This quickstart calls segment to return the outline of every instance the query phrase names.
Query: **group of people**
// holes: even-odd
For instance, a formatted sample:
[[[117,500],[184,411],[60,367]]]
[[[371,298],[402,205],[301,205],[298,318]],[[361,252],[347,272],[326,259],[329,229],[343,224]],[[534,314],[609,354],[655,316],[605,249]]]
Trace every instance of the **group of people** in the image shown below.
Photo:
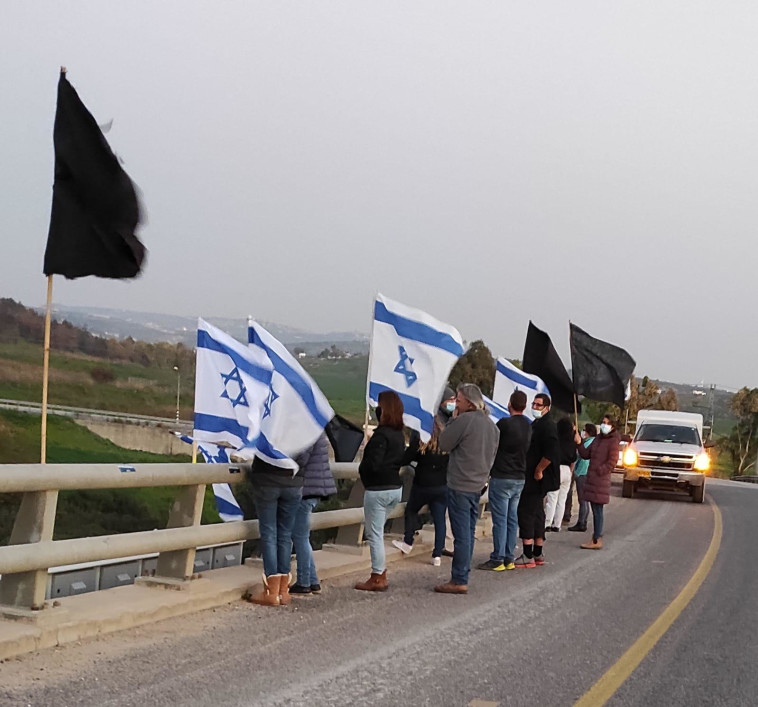
[[[415,533],[421,526],[417,513],[426,504],[435,525],[432,564],[439,567],[445,548],[447,514],[454,541],[450,580],[433,588],[440,593],[467,594],[481,496],[487,491],[493,526],[493,549],[488,560],[477,567],[495,571],[534,568],[545,563],[544,549],[546,532],[559,531],[574,482],[580,503],[578,522],[567,530],[585,532],[590,508],[593,515],[593,536],[581,548],[597,550],[603,547],[603,511],[610,498],[611,473],[618,458],[619,436],[614,418],[606,414],[599,429],[587,424],[580,434],[567,417],[554,422],[549,394],[536,394],[531,406],[533,422],[524,414],[528,400],[524,391],[514,391],[507,406],[511,416],[492,423],[480,389],[474,384],[461,384],[455,392],[448,387],[436,416],[430,440],[422,443],[418,434],[412,432],[407,449],[403,432],[402,403],[395,393],[387,390],[378,397],[378,427],[365,449],[359,470],[364,489],[365,538],[370,547],[371,574],[368,580],[355,585],[356,590],[385,591],[388,587],[384,543],[384,528],[389,514],[401,500],[400,467],[408,465],[414,466],[414,478],[406,508],[404,539],[392,543],[406,554],[411,551]],[[522,541],[522,553],[515,557],[517,533]]]
[[[402,497],[401,467],[413,466],[414,478],[406,506],[404,538],[393,542],[405,555],[411,551],[416,532],[420,529],[419,511],[427,505],[434,523],[433,565],[440,566],[442,555],[452,555],[451,580],[433,587],[437,593],[467,594],[481,499],[486,491],[493,524],[493,549],[488,560],[477,567],[497,571],[543,566],[546,532],[559,531],[573,483],[579,499],[578,521],[567,530],[585,532],[591,507],[593,518],[593,535],[581,548],[602,549],[604,506],[609,502],[611,473],[618,457],[619,437],[614,419],[606,414],[598,430],[590,423],[578,434],[568,417],[554,422],[549,394],[538,393],[531,404],[532,421],[524,414],[528,399],[523,391],[514,391],[507,406],[511,416],[492,423],[479,386],[463,383],[455,391],[446,387],[429,439],[423,443],[418,433],[413,431],[406,447],[402,400],[394,391],[380,393],[376,412],[378,424],[365,449],[358,470],[364,489],[364,537],[370,549],[371,577],[354,585],[358,591],[386,591],[388,587],[384,537],[385,522]],[[258,516],[264,573],[262,590],[249,599],[261,605],[287,605],[293,596],[317,593],[321,591],[310,543],[310,516],[318,502],[337,491],[330,469],[327,438],[324,434],[296,460],[300,470],[296,474],[256,458],[249,477]],[[297,560],[297,581],[291,586],[290,566],[293,545]],[[453,538],[452,553],[444,547],[449,532]],[[517,534],[521,537],[522,553],[515,557]]]

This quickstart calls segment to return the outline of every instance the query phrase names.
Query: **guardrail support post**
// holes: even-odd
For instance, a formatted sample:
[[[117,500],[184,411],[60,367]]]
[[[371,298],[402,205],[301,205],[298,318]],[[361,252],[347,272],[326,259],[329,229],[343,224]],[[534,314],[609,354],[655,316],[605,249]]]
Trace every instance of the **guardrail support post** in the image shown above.
[[[338,529],[334,545],[341,546],[360,546],[363,542],[363,537],[364,523],[359,523],[351,525],[343,526]],[[359,478],[355,480],[345,507],[350,508],[358,508],[363,506],[363,500],[365,488]]]
[[[15,520],[9,543],[10,545],[29,544],[52,539],[57,505],[58,491],[24,492],[18,513]],[[18,609],[36,611],[44,607],[48,576],[47,569],[4,575],[0,581],[0,604]]]
[[[200,524],[206,485],[190,485],[182,488],[173,504],[169,515],[168,528],[195,526]],[[158,557],[155,580],[158,584],[161,578],[166,578],[174,580],[189,580],[194,573],[195,548],[160,553]]]

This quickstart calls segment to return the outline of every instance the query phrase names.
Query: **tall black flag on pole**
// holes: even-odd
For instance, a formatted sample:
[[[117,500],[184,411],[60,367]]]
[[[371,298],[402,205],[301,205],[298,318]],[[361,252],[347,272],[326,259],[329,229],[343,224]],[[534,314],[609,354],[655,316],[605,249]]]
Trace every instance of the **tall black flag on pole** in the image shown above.
[[[524,371],[539,376],[548,387],[554,405],[566,412],[572,411],[575,405],[573,384],[564,365],[556,351],[548,334],[537,328],[530,320],[525,345],[522,366]]]
[[[43,270],[46,275],[60,274],[69,279],[92,275],[110,278],[131,278],[140,273],[146,250],[134,232],[140,222],[140,208],[135,187],[112,151],[94,118],[84,105],[62,70],[59,78],[54,133],[55,171],[51,217]]]
[[[570,323],[570,342],[572,362],[572,374],[574,386],[577,393],[593,400],[613,403],[623,409],[628,385],[636,363],[627,351],[619,347],[592,337],[576,325]]]

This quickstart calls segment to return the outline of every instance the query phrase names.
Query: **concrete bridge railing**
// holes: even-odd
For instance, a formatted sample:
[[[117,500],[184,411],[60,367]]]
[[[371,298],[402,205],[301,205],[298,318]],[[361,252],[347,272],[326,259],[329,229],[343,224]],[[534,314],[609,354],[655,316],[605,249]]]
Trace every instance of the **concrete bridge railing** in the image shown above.
[[[48,569],[57,566],[108,560],[149,553],[159,553],[155,577],[142,579],[146,582],[169,586],[180,586],[190,581],[193,574],[196,548],[260,538],[257,520],[200,525],[206,483],[242,483],[249,469],[249,464],[106,464],[70,465],[66,464],[0,465],[0,493],[21,493],[22,501],[14,523],[9,545],[0,548],[0,612],[10,616],[35,616],[44,608]],[[178,486],[177,497],[171,508],[166,529],[63,540],[52,540],[58,491],[66,490],[137,488],[157,486]],[[346,508],[316,513],[312,516],[312,529],[339,528],[335,545],[356,547],[362,543],[363,525],[363,487],[358,479],[358,463],[332,463],[332,470],[336,479],[355,479]],[[396,524],[401,524],[405,506],[402,502],[390,515]],[[412,474],[404,474],[404,500],[409,491]]]

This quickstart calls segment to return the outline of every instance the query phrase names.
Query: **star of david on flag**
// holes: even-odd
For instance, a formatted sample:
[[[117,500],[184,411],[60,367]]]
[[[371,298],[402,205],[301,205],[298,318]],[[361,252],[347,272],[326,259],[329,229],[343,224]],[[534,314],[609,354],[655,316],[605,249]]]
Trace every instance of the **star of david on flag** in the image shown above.
[[[256,456],[272,464],[297,471],[298,466],[294,458],[314,444],[334,415],[333,411],[326,398],[313,380],[291,353],[259,323],[251,321],[248,327],[249,348],[260,356],[265,356],[272,368],[272,378],[264,404],[259,437],[256,446]]]
[[[506,408],[512,393],[517,390],[523,391],[527,397],[527,405],[523,414],[533,421],[531,404],[536,394],[546,392],[549,396],[549,391],[542,379],[535,375],[523,372],[505,358],[497,358],[493,396],[493,401],[501,407]]]
[[[239,521],[244,519],[244,514],[232,492],[231,485],[227,483],[212,483],[216,508],[220,518],[225,522]],[[208,442],[199,443],[197,449],[203,457],[206,463],[230,463],[227,449]],[[194,441],[192,437],[175,432],[173,433],[182,441],[191,445]]]
[[[224,443],[239,451],[240,455],[252,458],[260,432],[261,418],[265,402],[268,398],[273,368],[269,359],[260,352],[251,349],[200,318],[198,325],[197,340],[194,426],[194,438],[199,442]]]
[[[404,424],[419,432],[422,441],[427,441],[432,433],[435,415],[452,367],[464,352],[463,341],[458,330],[420,310],[409,307],[379,294],[374,303],[374,319],[372,328],[370,365],[367,384],[367,402],[376,407],[379,394],[386,389],[396,392],[404,404]]]

